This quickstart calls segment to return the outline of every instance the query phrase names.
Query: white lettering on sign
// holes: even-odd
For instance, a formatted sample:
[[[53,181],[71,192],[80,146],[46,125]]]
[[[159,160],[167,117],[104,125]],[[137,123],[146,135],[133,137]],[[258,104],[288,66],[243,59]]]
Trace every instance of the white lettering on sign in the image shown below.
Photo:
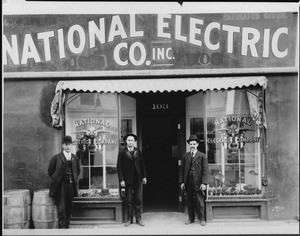
[[[121,36],[122,40],[123,39],[127,38],[127,34],[126,33],[123,25],[119,16],[117,15],[115,16],[113,16],[112,19],[111,25],[109,33],[108,42],[112,42],[116,36]]]
[[[171,19],[171,15],[163,15],[159,14],[158,16],[157,23],[157,36],[162,38],[166,38],[170,39],[171,38],[171,34],[169,33],[164,32],[165,27],[166,28],[169,28],[169,22],[163,21],[166,19]]]
[[[146,58],[146,51],[145,47],[142,43],[138,42],[136,42],[132,44],[129,50],[129,58],[133,65],[138,66],[142,65],[145,62]],[[138,51],[139,51],[140,56],[137,60],[135,57],[135,52]]]
[[[256,48],[256,44],[259,40],[260,36],[260,34],[258,30],[250,27],[244,27],[242,33],[242,49],[241,53],[243,56],[247,56],[248,54],[248,46],[250,49],[251,55],[254,57],[258,57],[258,54]],[[249,36],[251,33],[251,37]]]
[[[129,50],[127,50],[128,48],[128,44],[126,43],[121,43],[117,45],[116,46],[113,53],[115,61],[118,65],[123,66],[129,65],[128,64],[128,60],[121,60],[120,56],[121,52],[121,49],[125,48],[124,49],[128,56],[131,63],[136,66],[139,66],[144,64],[146,59],[146,49],[144,45],[140,42],[134,42],[129,48]],[[139,55],[139,57],[135,56],[138,55]]]
[[[185,42],[187,42],[187,36],[185,36],[181,34],[182,28],[182,23],[181,16],[177,15],[175,17],[175,39],[178,40]]]
[[[51,57],[50,44],[50,38],[55,36],[53,31],[47,31],[49,32],[38,33],[37,36],[38,39],[42,39],[44,43],[45,60],[46,61],[51,61]]]
[[[126,43],[120,43],[117,45],[116,46],[113,53],[114,58],[116,63],[121,66],[125,66],[128,65],[128,60],[121,60],[120,57],[120,52],[122,48],[128,49],[126,48],[128,48],[128,44]]]
[[[84,30],[80,25],[74,25],[69,29],[68,34],[68,44],[70,51],[74,53],[75,54],[79,54],[83,52],[85,46],[86,38]],[[76,47],[74,37],[75,32],[77,32],[79,39],[75,41],[79,41],[80,42],[76,44],[79,44],[78,47]]]
[[[58,32],[58,39],[59,51],[60,59],[66,58],[65,51],[64,41],[63,34],[63,29],[59,29]]]
[[[190,28],[189,33],[190,31],[189,38],[189,43],[190,43],[197,46],[202,46],[202,41],[196,39],[196,35],[201,34],[201,28],[196,27],[203,24],[203,20],[198,19],[194,18],[190,18]]]
[[[21,64],[27,64],[28,59],[32,58],[36,62],[41,62],[41,60],[35,45],[33,40],[31,34],[25,34],[24,44],[22,56]]]
[[[199,18],[187,16],[183,26],[183,15],[159,14],[157,16],[156,34],[158,42],[168,39],[169,45],[152,45],[148,46],[146,42],[145,33],[142,27],[145,26],[145,22],[139,22],[140,17],[138,17],[134,14],[130,14],[124,27],[125,21],[120,18],[120,15],[99,18],[96,22],[93,20],[87,22],[87,28],[78,24],[73,24],[67,29],[59,24],[57,29],[46,31],[28,33],[29,29],[23,35],[20,33],[14,33],[10,35],[3,35],[3,64],[7,65],[9,61],[12,65],[28,64],[30,59],[36,63],[53,61],[53,60],[69,58],[74,54],[82,54],[84,50],[93,49],[98,46],[102,46],[113,41],[118,40],[118,44],[112,44],[114,48],[111,51],[115,63],[120,66],[127,66],[131,64],[135,66],[149,65],[155,65],[155,62],[161,62],[165,65],[172,65],[175,58],[172,49],[176,42],[182,42],[213,51],[219,50],[229,54],[237,53],[242,56],[257,58],[269,58],[271,55],[279,59],[288,57],[289,53],[289,44],[285,43],[291,36],[288,27],[265,27],[257,26],[249,27],[249,23],[242,26],[224,24],[215,21],[207,22],[205,18]],[[243,20],[248,20],[259,19],[258,14],[246,14],[240,15],[237,19],[236,15],[224,14],[224,20],[240,20],[243,24]],[[271,19],[285,19],[288,15],[279,13],[266,13],[262,15],[266,20]],[[209,61],[209,51],[201,59],[201,64],[206,65]],[[12,19],[4,24],[17,24],[16,20]],[[131,41],[121,41],[119,40],[131,39]],[[53,50],[59,52],[53,54]],[[147,41],[151,45],[151,41]]]
[[[6,65],[7,65],[7,55],[9,55],[10,59],[11,59],[13,64],[18,65],[19,65],[19,55],[18,48],[17,35],[12,35],[11,38],[11,46],[9,43],[5,35],[4,34],[3,41],[3,46],[4,50],[3,57],[3,64]]]
[[[222,28],[223,31],[227,31],[227,53],[233,54],[231,53],[233,53],[234,33],[239,33],[240,31],[240,27],[227,25],[223,25]]]
[[[220,24],[216,22],[212,22],[214,23],[210,23],[206,28],[204,36],[204,40],[207,47],[211,50],[218,50],[220,45],[220,43],[219,42],[215,44],[212,44],[210,40],[211,36],[211,32],[213,29],[217,29],[220,30]]]
[[[173,59],[172,50],[172,48],[168,47],[170,48],[158,48],[154,47],[153,49],[152,47],[152,59],[155,60],[163,60],[167,59],[169,60]]]
[[[288,34],[288,28],[284,27],[276,30],[274,34],[272,39],[272,43],[271,45],[273,54],[278,58],[282,58],[286,57],[288,53],[288,49],[281,51],[278,48],[279,42],[279,37],[283,34],[289,35]]]
[[[144,31],[136,31],[136,27],[135,16],[136,15],[132,14],[130,16],[130,37],[143,37],[144,35]]]
[[[96,44],[96,36],[101,45],[105,43],[105,24],[104,18],[100,18],[99,21],[99,28],[94,21],[89,21],[88,24],[89,32],[89,39],[90,49],[95,48]]]

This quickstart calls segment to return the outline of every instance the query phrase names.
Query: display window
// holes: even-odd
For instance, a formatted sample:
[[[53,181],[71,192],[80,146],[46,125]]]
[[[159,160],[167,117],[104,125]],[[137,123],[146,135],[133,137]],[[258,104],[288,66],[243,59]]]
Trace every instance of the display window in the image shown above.
[[[73,152],[79,157],[81,164],[81,172],[79,178],[79,197],[111,198],[116,198],[120,197],[119,190],[119,185],[116,166],[119,148],[125,145],[123,138],[126,134],[136,132],[136,108],[135,99],[123,94],[111,93],[69,93],[65,102],[66,120],[66,134],[70,134],[74,140],[74,148]]]
[[[119,144],[118,132],[119,128],[118,115],[118,98],[117,94],[103,93],[69,93],[65,104],[66,110],[66,133],[71,135],[74,140],[74,152],[79,157],[81,164],[81,172],[79,178],[79,197],[119,197],[119,186],[116,166]]]
[[[254,104],[249,104],[248,91],[243,89],[235,89],[233,90],[226,90],[201,92],[186,99],[187,115],[186,119],[187,121],[187,137],[191,134],[197,135],[200,140],[199,150],[207,155],[209,167],[208,197],[237,195],[241,196],[246,195],[261,195],[261,159],[260,144],[261,140],[259,127],[253,118],[253,113],[251,114],[250,106]]]

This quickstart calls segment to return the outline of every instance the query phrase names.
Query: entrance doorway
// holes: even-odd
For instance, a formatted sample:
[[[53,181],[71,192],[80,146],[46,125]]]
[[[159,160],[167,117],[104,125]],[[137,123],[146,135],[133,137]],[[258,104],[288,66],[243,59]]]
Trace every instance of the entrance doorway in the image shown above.
[[[185,107],[184,97],[179,93],[157,93],[141,94],[141,97],[137,100],[138,110],[138,126],[141,131],[142,143],[142,150],[147,172],[147,183],[143,188],[143,195],[144,211],[179,211],[179,191],[178,160],[180,157],[180,139],[181,135],[180,127],[183,123]]]

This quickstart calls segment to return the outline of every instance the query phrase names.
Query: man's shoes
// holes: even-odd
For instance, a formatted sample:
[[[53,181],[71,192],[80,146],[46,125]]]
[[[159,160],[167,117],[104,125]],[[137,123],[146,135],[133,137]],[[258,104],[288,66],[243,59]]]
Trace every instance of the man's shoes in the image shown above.
[[[125,226],[127,227],[131,225],[133,222],[131,220],[127,220],[129,221],[125,222]]]
[[[141,226],[145,226],[145,224],[141,221],[143,220],[140,220],[136,222],[137,224]]]
[[[206,225],[206,221],[203,219],[201,219],[200,222],[201,226],[205,226]]]
[[[193,221],[189,219],[189,220],[186,221],[185,224],[188,225],[192,223],[194,223],[194,221]]]

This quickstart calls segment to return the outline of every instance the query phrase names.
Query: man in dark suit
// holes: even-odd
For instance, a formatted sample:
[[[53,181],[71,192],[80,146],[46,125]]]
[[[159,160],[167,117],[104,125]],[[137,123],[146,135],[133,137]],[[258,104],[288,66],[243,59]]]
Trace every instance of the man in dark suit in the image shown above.
[[[135,147],[134,146],[138,138],[135,134],[127,134],[123,139],[126,144],[125,148],[121,149],[118,155],[117,167],[118,175],[121,187],[125,187],[125,191],[127,207],[127,220],[124,226],[128,226],[133,223],[133,208],[135,213],[136,223],[143,227],[144,225],[141,218],[142,198],[142,192],[141,183],[146,184],[147,181],[146,176],[146,171],[142,154],[141,150]]]
[[[188,212],[189,218],[186,224],[190,224],[194,222],[195,218],[195,207],[196,209],[197,215],[201,225],[204,226],[206,225],[204,212],[204,207],[205,193],[208,182],[208,163],[207,158],[205,154],[197,150],[197,148],[199,145],[199,140],[196,135],[191,135],[187,142],[190,147],[190,151],[185,154],[182,159],[181,171],[180,175],[181,185],[181,189],[185,189],[187,196],[187,202]],[[196,208],[195,206],[194,195],[196,198]]]
[[[73,197],[77,196],[78,192],[77,185],[78,181],[78,177],[80,173],[80,162],[77,156],[71,153],[72,140],[71,136],[64,136],[62,144],[63,151],[58,154],[53,156],[49,164],[48,173],[51,178],[49,196],[54,198],[57,207],[59,228],[69,228],[70,221],[73,207]]]

